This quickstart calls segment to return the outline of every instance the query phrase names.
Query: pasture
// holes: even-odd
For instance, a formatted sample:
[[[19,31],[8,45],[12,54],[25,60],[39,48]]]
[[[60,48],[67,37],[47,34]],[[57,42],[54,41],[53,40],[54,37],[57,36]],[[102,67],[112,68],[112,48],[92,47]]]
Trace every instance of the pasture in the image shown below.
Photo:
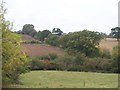
[[[32,71],[25,74],[22,74],[20,77],[20,83],[21,81],[22,85],[13,85],[10,87],[22,88],[20,87],[25,88],[117,88],[118,86],[118,74],[99,73],[87,72],[76,72],[60,71]]]

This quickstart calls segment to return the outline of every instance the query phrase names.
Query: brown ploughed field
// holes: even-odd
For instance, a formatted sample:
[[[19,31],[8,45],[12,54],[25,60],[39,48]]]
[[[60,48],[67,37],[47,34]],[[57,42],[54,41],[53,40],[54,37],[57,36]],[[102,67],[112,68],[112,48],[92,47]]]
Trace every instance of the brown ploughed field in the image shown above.
[[[63,50],[59,48],[47,45],[41,44],[22,44],[22,48],[24,52],[25,50],[26,55],[29,56],[43,56],[47,55],[51,53],[55,53],[59,56],[61,56],[65,55],[65,54],[64,50]],[[118,45],[118,44],[117,40],[113,38],[108,38],[101,40],[99,47],[102,49],[108,49],[111,53],[113,48],[114,47]],[[28,35],[22,35],[23,42],[24,41],[30,41],[35,40],[35,39]]]
[[[59,56],[63,56],[65,54],[64,50],[61,49],[56,47],[46,45],[38,44],[22,44],[22,47],[27,56],[43,56],[47,55],[51,53],[54,53],[58,55]]]

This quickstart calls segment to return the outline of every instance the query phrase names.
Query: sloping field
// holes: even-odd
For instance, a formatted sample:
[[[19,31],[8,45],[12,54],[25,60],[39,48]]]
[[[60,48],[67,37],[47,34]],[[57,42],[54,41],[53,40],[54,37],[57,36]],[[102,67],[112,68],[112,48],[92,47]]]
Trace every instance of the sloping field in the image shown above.
[[[37,41],[35,39],[28,35],[26,35],[22,34],[21,37],[22,35],[22,41],[27,41],[28,42],[33,41]]]
[[[12,85],[12,87],[22,88],[117,88],[118,86],[118,74],[111,74],[105,73],[107,74],[101,73],[85,72],[75,72],[59,71],[31,71],[31,72],[23,74],[20,76],[20,80],[23,85]],[[99,89],[101,90],[103,89]]]
[[[107,49],[111,52],[113,48],[114,47],[118,45],[117,39],[111,38],[105,38],[107,39],[103,39],[100,43],[100,48],[105,49]]]
[[[22,47],[27,56],[42,56],[50,54],[50,53],[54,53],[58,55],[59,56],[63,56],[65,54],[64,50],[61,49],[56,47],[46,45],[38,44],[22,44]]]
[[[25,52],[28,56],[42,56],[47,55],[51,53],[55,53],[59,56],[63,56],[65,54],[64,50],[61,49],[56,47],[46,45],[38,44],[22,44],[22,47]],[[113,48],[114,47],[118,45],[118,43],[116,39],[112,38],[107,38],[105,39],[104,39],[101,41],[99,46],[101,47],[99,48],[106,49],[107,49],[111,52]],[[28,42],[33,40],[34,42],[35,40],[35,39],[28,35],[22,35],[22,39],[23,41],[27,41]]]

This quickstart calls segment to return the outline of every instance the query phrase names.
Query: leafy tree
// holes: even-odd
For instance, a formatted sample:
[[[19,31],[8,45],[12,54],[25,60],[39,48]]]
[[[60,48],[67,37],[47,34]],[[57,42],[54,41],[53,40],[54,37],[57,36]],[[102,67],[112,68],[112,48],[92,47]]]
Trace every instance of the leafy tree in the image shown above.
[[[26,72],[28,67],[27,64],[27,59],[24,53],[24,52],[21,51],[20,44],[21,39],[19,35],[16,34],[11,32],[10,30],[12,29],[12,24],[4,18],[4,14],[6,14],[6,10],[3,8],[3,4],[1,4],[0,9],[0,22],[1,26],[0,31],[2,31],[2,74],[3,78],[2,76],[3,85],[9,82],[16,83],[18,83],[18,79],[20,74]]]
[[[41,31],[38,31],[34,36],[34,38],[40,40],[41,36]]]
[[[101,37],[100,33],[96,32],[88,31],[89,30],[85,30],[81,31],[72,33],[69,34],[69,40],[67,42],[67,51],[70,52],[74,52],[74,54],[78,52],[84,53],[86,56],[98,56],[99,54],[99,49],[95,46],[99,45],[100,39],[101,41]]]
[[[64,49],[66,49],[68,47],[67,43],[69,39],[69,35],[63,35],[59,37],[60,47]]]
[[[23,27],[22,32],[23,34],[27,34],[31,36],[34,36],[36,34],[36,30],[34,29],[34,25],[30,24],[25,24]]]
[[[59,37],[55,35],[51,35],[53,34],[49,35],[47,39],[45,41],[46,43],[51,45],[54,46],[59,46]]]
[[[47,38],[49,34],[50,34],[52,33],[48,30],[45,30],[37,32],[37,34],[33,37],[41,41],[43,41]]]
[[[115,28],[112,28],[111,30],[111,34],[113,38],[117,38],[118,42],[120,38],[120,28],[118,27]]]

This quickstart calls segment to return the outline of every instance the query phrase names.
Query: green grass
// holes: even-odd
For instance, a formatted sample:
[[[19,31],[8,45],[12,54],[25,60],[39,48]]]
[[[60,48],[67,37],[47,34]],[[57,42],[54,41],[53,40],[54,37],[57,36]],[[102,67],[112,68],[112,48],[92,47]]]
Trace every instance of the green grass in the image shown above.
[[[31,71],[31,72],[24,74],[23,73],[20,77],[20,81],[21,81],[23,85],[17,85],[13,87],[29,88],[117,88],[118,86],[118,74],[109,74],[101,73],[85,72],[75,72],[59,71]]]

